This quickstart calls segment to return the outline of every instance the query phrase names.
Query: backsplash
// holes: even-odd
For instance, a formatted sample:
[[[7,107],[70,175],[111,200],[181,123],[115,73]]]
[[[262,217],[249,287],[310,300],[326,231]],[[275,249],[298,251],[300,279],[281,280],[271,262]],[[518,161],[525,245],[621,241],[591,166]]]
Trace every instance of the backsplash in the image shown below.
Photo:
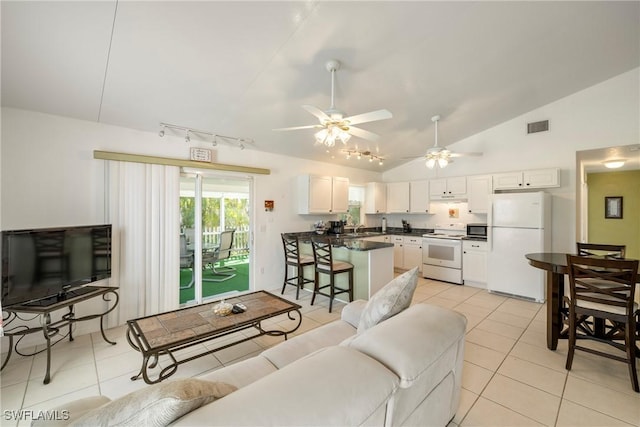
[[[382,217],[387,217],[387,227],[402,227],[402,219],[407,220],[413,228],[434,228],[436,224],[459,223],[487,223],[487,214],[473,214],[468,212],[468,206],[467,202],[435,202],[430,205],[431,214],[380,214],[366,215],[366,223],[367,227],[379,227],[382,223]],[[457,217],[451,217],[451,215],[457,215]]]

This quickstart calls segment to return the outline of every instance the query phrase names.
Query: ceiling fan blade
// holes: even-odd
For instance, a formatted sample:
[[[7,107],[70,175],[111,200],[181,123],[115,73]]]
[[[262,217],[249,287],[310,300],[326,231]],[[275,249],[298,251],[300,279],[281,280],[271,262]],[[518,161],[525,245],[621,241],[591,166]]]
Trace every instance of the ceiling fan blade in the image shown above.
[[[271,129],[274,131],[287,131],[294,130],[305,129],[322,128],[323,126],[318,124],[316,125],[311,125],[303,126],[291,127],[283,128]]]
[[[331,119],[325,112],[316,107],[309,105],[303,105],[302,108],[318,118],[321,122],[322,123],[326,121],[330,121]]]
[[[372,132],[359,128],[351,126],[349,126],[349,128],[348,132],[353,135],[371,141],[376,141],[379,139],[379,135],[376,134]]]
[[[344,121],[348,121],[350,125],[357,124],[374,121],[388,119],[393,117],[391,112],[385,109],[381,109],[383,110],[379,110],[361,114],[345,118]]]
[[[468,157],[475,156],[481,156],[484,154],[481,152],[466,152],[464,153],[452,153],[451,152],[450,157],[465,157],[470,156]]]

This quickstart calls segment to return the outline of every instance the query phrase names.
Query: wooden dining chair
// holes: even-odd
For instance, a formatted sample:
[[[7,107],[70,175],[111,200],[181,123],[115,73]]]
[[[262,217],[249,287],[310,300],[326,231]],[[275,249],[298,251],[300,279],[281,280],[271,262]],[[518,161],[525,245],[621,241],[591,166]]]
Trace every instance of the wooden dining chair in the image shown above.
[[[601,244],[593,243],[587,243],[577,242],[577,251],[578,255],[583,256],[590,256],[597,255],[602,256],[610,258],[625,258],[626,249],[626,245]]]
[[[569,346],[566,363],[566,369],[571,370],[575,349],[627,363],[633,390],[640,393],[636,368],[637,317],[640,312],[638,303],[634,301],[639,260],[624,260],[568,255],[567,262],[569,273],[569,295],[565,299],[569,307]],[[625,357],[576,344],[578,339],[589,339],[608,344],[623,352]],[[582,334],[577,333],[580,320],[590,316],[597,320],[592,324],[597,327]],[[589,327],[582,321],[582,328]],[[624,340],[624,344],[619,342],[620,338]]]

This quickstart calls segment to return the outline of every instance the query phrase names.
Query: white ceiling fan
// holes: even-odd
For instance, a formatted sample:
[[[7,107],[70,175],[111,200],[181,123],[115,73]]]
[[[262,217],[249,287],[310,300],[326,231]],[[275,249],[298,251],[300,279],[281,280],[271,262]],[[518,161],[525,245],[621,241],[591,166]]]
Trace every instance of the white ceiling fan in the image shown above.
[[[444,147],[438,146],[438,123],[440,119],[440,115],[436,115],[431,118],[435,125],[435,143],[433,147],[429,148],[424,156],[426,160],[426,165],[429,169],[433,169],[437,165],[441,168],[446,167],[449,163],[453,162],[452,158],[467,156],[479,156],[483,154],[478,152],[462,153],[454,153]]]
[[[316,142],[331,147],[335,145],[336,140],[340,140],[344,145],[350,139],[352,135],[358,137],[372,141],[376,141],[379,137],[379,135],[352,125],[392,118],[392,113],[385,109],[370,112],[346,117],[344,112],[336,108],[334,103],[335,85],[335,73],[340,67],[340,62],[334,59],[328,61],[326,64],[327,71],[331,72],[331,104],[328,110],[323,111],[316,107],[308,105],[302,105],[304,109],[319,119],[320,124],[274,129],[276,131],[284,131],[304,129],[321,129],[315,134]]]

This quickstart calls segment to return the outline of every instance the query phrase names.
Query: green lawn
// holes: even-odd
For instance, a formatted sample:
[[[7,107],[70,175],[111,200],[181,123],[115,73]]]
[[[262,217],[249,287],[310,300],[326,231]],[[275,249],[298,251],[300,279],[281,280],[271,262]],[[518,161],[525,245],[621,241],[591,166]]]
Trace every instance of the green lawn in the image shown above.
[[[207,278],[212,278],[211,269],[207,268],[203,270],[203,296],[204,298],[232,291],[247,291],[249,288],[249,264],[247,256],[235,260],[225,261],[224,265],[235,267],[236,276],[228,280],[221,282],[206,281]],[[188,289],[180,290],[180,304],[194,299],[195,291],[193,286]],[[185,286],[190,282],[192,275],[191,269],[181,269],[180,274],[180,286]]]

